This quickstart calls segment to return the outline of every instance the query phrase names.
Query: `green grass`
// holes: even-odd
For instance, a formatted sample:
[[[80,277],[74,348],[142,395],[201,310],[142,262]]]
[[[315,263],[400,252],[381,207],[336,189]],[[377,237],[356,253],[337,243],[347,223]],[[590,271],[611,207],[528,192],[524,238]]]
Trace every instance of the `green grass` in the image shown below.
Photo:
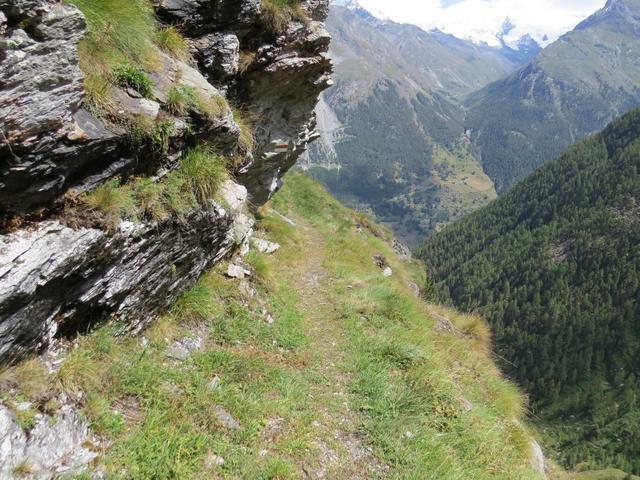
[[[206,274],[142,335],[147,339],[115,337],[116,326],[103,326],[80,338],[78,347],[68,356],[56,378],[61,389],[83,392],[83,414],[110,446],[101,457],[109,478],[146,479],[150,478],[303,479],[306,471],[325,469],[325,478],[370,478],[369,464],[387,466],[385,479],[536,479],[528,467],[529,435],[522,421],[526,410],[523,397],[498,372],[488,352],[488,333],[480,320],[425,303],[413,297],[408,282],[422,283],[422,269],[418,263],[401,261],[393,252],[386,231],[362,216],[341,206],[315,183],[300,174],[288,174],[284,187],[258,215],[262,235],[283,245],[273,256],[252,253],[245,258],[252,267],[256,296],[244,292],[236,280],[224,277],[224,263]],[[193,186],[185,177],[200,178],[210,153],[202,148],[191,153],[172,180],[195,196],[209,194],[208,186]],[[183,362],[172,361],[165,353],[175,340],[199,334],[204,343]],[[169,178],[159,186],[146,183],[130,187],[135,197],[144,198],[148,209],[153,209],[168,190]],[[437,332],[430,311],[436,309],[472,338],[462,338]],[[223,407],[240,423],[240,430],[225,430],[218,421],[216,407]],[[364,459],[354,461],[343,438],[357,438],[364,449],[371,449]],[[383,254],[395,272],[385,279],[371,257]],[[271,210],[292,217],[300,226],[294,228]],[[224,457],[224,466],[211,466],[210,455]],[[474,405],[471,413],[462,408],[462,396]],[[274,317],[271,325],[264,320],[266,311]],[[207,386],[217,376],[218,388]]]
[[[115,229],[121,220],[137,220],[144,218],[156,221],[162,221],[173,215],[179,218],[199,205],[205,206],[209,200],[214,199],[222,183],[227,177],[227,160],[207,146],[199,145],[188,151],[183,158],[178,169],[169,173],[166,177],[157,182],[146,178],[136,178],[126,183],[122,184],[120,179],[114,177],[81,198],[79,203],[89,207],[101,216],[103,225],[110,230]]]
[[[157,30],[155,38],[155,42],[160,49],[175,58],[188,63],[191,59],[188,42],[176,27],[170,26]]]
[[[145,72],[141,69],[131,65],[125,64],[114,67],[113,72],[113,78],[117,85],[124,88],[131,88],[139,93],[144,97],[150,97],[152,93],[152,82]]]
[[[262,0],[262,20],[265,26],[275,34],[279,34],[283,33],[287,25],[292,21],[300,21],[306,24],[309,20],[308,16],[302,7],[299,0]]]
[[[211,98],[206,98],[199,94],[196,89],[190,86],[180,84],[176,84],[171,87],[167,94],[167,98],[165,104],[167,109],[172,113],[183,116],[192,108],[198,110],[210,119],[219,118],[225,114],[228,110],[228,105],[225,98],[219,95],[212,96]]]
[[[234,120],[240,128],[239,146],[245,153],[252,152],[255,147],[255,138],[253,130],[253,124],[249,114],[244,110],[240,108],[232,108]]]

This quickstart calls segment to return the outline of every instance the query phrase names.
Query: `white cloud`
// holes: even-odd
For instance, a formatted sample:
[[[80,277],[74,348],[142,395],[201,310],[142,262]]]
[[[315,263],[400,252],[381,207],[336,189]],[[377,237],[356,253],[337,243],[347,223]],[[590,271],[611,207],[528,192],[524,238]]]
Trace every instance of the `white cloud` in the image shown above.
[[[398,22],[415,24],[425,28],[439,28],[458,37],[468,38],[493,44],[498,44],[494,36],[507,16],[517,26],[506,40],[515,40],[521,36],[528,33],[541,43],[546,34],[551,42],[570,30],[581,21],[600,8],[604,6],[606,0],[461,0],[445,9],[440,0],[359,0],[360,4],[368,9]]]

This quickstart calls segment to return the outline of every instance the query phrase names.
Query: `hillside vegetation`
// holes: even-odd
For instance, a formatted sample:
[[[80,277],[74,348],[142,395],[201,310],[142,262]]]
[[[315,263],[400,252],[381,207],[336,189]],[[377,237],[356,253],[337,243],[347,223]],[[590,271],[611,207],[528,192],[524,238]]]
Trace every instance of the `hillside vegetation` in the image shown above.
[[[138,337],[116,337],[117,323],[104,325],[80,337],[56,373],[46,373],[38,358],[0,373],[0,381],[13,385],[15,396],[2,399],[5,404],[30,400],[34,408],[51,411],[58,407],[50,401],[43,407],[37,401],[67,392],[104,442],[97,462],[109,478],[146,479],[246,478],[255,479],[346,478],[447,479],[533,479],[531,437],[522,421],[525,411],[524,398],[500,373],[491,359],[487,328],[478,318],[450,311],[415,298],[416,285],[424,282],[421,264],[399,258],[390,245],[392,238],[387,230],[339,204],[314,182],[301,174],[288,174],[284,187],[259,215],[259,234],[283,245],[273,256],[252,251],[245,257],[253,274],[249,281],[226,278],[226,264],[212,269],[164,315]],[[391,267],[393,274],[386,278],[380,265]]]
[[[491,323],[495,347],[505,369],[533,397],[534,413],[566,465],[616,466],[632,473],[640,473],[640,385],[637,373],[640,367],[640,190],[640,110],[634,110],[602,131],[568,149],[558,158],[537,171],[504,196],[433,237],[421,247],[420,256],[426,263],[432,292],[443,301],[482,315]]]

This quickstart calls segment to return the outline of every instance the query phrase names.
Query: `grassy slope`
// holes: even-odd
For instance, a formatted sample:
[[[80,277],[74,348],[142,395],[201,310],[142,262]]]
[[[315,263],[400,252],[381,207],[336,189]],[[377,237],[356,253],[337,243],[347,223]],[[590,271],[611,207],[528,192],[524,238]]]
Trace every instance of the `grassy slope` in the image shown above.
[[[400,260],[389,246],[389,233],[337,203],[318,184],[299,174],[289,174],[283,189],[263,212],[259,223],[265,235],[283,245],[272,257],[250,253],[259,299],[239,293],[238,282],[222,276],[223,265],[206,274],[170,311],[139,338],[114,338],[112,326],[105,326],[81,338],[58,374],[54,389],[83,391],[83,411],[95,429],[112,444],[102,457],[111,478],[204,478],[291,479],[324,473],[324,478],[483,479],[536,479],[528,466],[529,436],[519,420],[524,415],[523,397],[499,374],[488,352],[487,330],[480,321],[415,299],[410,284],[423,282],[421,265]],[[203,347],[183,362],[170,361],[165,354],[174,340],[198,333],[204,340]],[[468,338],[437,331],[433,313],[449,317]],[[224,407],[241,425],[237,431],[226,430],[219,424],[215,406]],[[395,274],[385,279],[371,256],[384,255]],[[276,321],[270,326],[261,317],[263,307],[272,313]],[[217,375],[221,387],[212,390],[206,386]],[[291,217],[299,226],[288,225],[276,211]],[[216,467],[212,454],[224,457],[224,465]],[[42,394],[42,388],[31,388],[22,395]]]

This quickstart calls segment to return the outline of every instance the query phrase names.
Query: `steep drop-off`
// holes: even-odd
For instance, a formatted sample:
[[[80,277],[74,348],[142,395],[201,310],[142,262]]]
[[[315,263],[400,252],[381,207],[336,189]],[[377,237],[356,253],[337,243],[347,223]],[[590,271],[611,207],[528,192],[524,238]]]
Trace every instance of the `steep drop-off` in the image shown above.
[[[36,358],[0,372],[0,437],[6,458],[0,458],[0,478],[15,471],[50,479],[56,471],[83,475],[74,478],[171,479],[314,479],[359,480],[400,478],[542,480],[545,460],[523,421],[523,396],[499,374],[489,353],[487,331],[481,320],[426,303],[416,295],[424,274],[420,264],[395,252],[391,233],[360,214],[345,208],[310,179],[296,173],[286,176],[284,188],[259,212],[255,239],[246,251],[210,270],[159,319],[137,336],[113,336],[118,324],[105,325],[72,341],[55,342],[57,355]],[[55,442],[41,442],[47,431],[58,437]]]
[[[636,474],[640,471],[640,416],[638,372],[640,365],[640,248],[640,111],[634,110],[613,123],[602,132],[579,143],[517,185],[512,191],[428,240],[422,247],[419,255],[425,260],[433,291],[441,300],[484,315],[492,326],[496,350],[506,371],[531,395],[535,413],[558,455],[569,465],[615,466]]]

